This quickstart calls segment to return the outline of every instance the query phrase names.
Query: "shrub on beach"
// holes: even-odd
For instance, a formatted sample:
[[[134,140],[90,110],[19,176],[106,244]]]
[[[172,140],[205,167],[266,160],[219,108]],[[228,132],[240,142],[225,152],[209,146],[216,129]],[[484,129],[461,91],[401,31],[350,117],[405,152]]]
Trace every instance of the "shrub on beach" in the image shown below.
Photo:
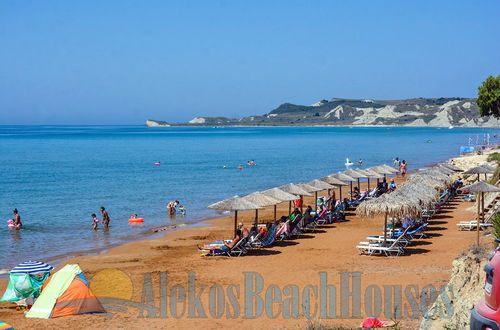
[[[500,239],[500,214],[496,214],[496,215],[492,222],[492,232],[495,238],[496,239]],[[498,244],[496,241],[493,245],[498,246]]]
[[[500,162],[500,153],[498,152],[494,152],[490,154],[489,153],[487,160],[489,162],[493,161]]]

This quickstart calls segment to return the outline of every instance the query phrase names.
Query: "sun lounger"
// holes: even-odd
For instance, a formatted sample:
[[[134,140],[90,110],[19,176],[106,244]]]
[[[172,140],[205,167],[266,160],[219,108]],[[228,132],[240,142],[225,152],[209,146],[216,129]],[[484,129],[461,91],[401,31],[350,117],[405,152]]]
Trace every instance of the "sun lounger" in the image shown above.
[[[368,242],[361,242],[357,247],[358,251],[362,254],[370,255],[377,254],[384,254],[387,256],[394,255],[398,256],[404,253],[404,248],[400,245],[400,241],[404,239],[404,237],[408,230],[405,230],[402,234],[389,245],[384,246],[383,243],[371,243],[365,244]]]
[[[474,221],[464,221],[457,223],[457,225],[459,228],[459,230],[464,230],[462,231],[469,230],[467,231],[477,230],[477,221],[473,220]],[[490,223],[480,223],[480,229],[485,229],[492,226],[492,224]]]
[[[247,251],[244,247],[247,241],[247,237],[240,239],[232,248],[226,251],[222,251],[218,248],[211,250],[205,250],[207,251],[206,255],[209,256],[215,256],[226,255],[230,257],[233,256],[240,256],[247,253]]]
[[[277,225],[273,224],[269,230],[266,236],[261,240],[259,240],[250,244],[251,247],[254,248],[266,247],[271,245],[275,242],[276,238]]]

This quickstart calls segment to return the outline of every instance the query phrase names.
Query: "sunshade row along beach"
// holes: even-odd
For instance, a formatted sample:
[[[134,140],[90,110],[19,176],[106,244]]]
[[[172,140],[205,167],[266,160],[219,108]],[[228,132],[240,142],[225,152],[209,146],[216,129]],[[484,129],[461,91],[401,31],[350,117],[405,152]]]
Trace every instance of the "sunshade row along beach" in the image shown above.
[[[277,219],[276,208],[279,203],[289,202],[289,214],[291,213],[292,201],[303,198],[305,196],[314,196],[317,201],[317,193],[320,191],[330,190],[338,188],[340,197],[342,197],[342,186],[350,186],[351,195],[353,188],[353,183],[357,182],[358,188],[360,184],[360,179],[367,179],[369,188],[370,179],[375,179],[378,181],[384,178],[388,175],[395,175],[399,170],[387,165],[379,165],[364,170],[358,169],[351,169],[313,180],[307,183],[291,183],[259,192],[255,192],[241,197],[235,196],[207,206],[211,209],[230,211],[234,211],[234,227],[236,232],[238,215],[238,211],[245,211],[256,210],[255,221],[258,222],[258,211],[269,206],[274,206],[274,219]]]
[[[423,210],[431,208],[439,199],[439,195],[452,181],[451,175],[456,172],[464,172],[458,167],[449,163],[440,163],[428,169],[420,171],[410,176],[398,189],[393,192],[385,194],[360,204],[357,209],[358,215],[365,217],[372,217],[378,215],[384,215],[384,242],[387,236],[387,218],[420,217]],[[477,193],[481,192],[483,202],[484,200],[484,192],[499,192],[500,188],[485,182],[479,181],[479,174],[487,174],[492,173],[496,170],[488,165],[481,165],[465,171],[464,174],[478,174],[478,182],[471,185],[465,186],[461,189]],[[481,213],[478,200],[478,222]],[[479,230],[480,226],[477,226],[478,230],[478,242],[479,240]]]

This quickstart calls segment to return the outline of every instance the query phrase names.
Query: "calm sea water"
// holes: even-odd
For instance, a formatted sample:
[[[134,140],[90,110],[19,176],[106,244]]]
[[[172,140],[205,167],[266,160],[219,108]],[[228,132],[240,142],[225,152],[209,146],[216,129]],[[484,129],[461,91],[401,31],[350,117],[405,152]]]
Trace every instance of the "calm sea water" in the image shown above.
[[[100,248],[125,241],[151,228],[176,223],[190,222],[216,214],[205,207],[211,203],[236,195],[241,195],[288,183],[309,181],[344,169],[345,158],[363,159],[365,167],[391,162],[394,157],[408,160],[410,170],[458,155],[460,145],[467,145],[469,136],[482,138],[484,133],[499,133],[491,129],[384,128],[149,128],[138,126],[0,126],[0,150],[3,160],[0,164],[0,268],[8,267],[29,259],[39,260],[80,250]],[[110,232],[91,231],[91,213],[99,214],[99,206],[105,206],[111,217]],[[187,216],[169,220],[166,214],[166,203],[177,198],[188,210]],[[12,218],[12,208],[18,208],[25,226],[21,231],[8,230],[5,220]],[[130,226],[126,220],[135,212],[147,220],[142,226]],[[257,166],[247,167],[245,162],[255,159]],[[236,170],[237,164],[244,164],[244,171]],[[162,162],[160,167],[152,165],[158,161]]]

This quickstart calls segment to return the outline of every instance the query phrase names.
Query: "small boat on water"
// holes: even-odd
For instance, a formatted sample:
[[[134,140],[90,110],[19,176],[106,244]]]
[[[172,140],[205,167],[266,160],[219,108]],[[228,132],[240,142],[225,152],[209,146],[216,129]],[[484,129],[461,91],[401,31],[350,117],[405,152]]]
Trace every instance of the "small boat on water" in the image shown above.
[[[348,167],[349,167],[353,165],[353,161],[352,163],[349,158],[346,158],[345,166]]]

